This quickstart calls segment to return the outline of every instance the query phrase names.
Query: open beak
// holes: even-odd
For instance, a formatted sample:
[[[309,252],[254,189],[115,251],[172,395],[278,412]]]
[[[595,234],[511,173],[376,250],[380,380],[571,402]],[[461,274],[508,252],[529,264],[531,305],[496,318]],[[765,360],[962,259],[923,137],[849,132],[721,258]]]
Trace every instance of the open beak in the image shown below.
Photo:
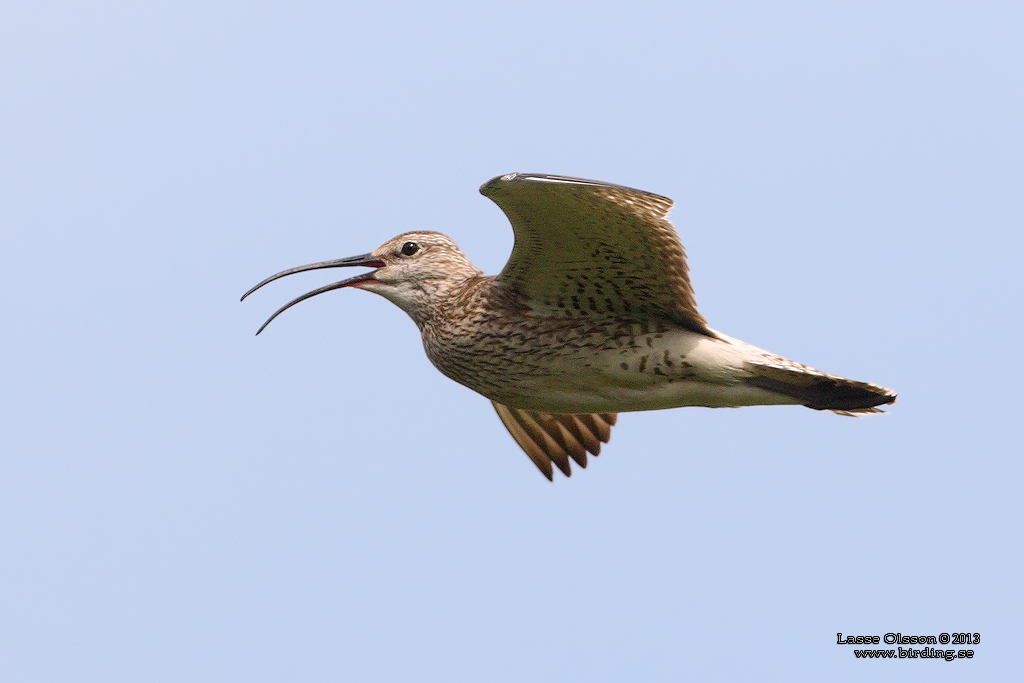
[[[240,299],[243,300],[258,289],[273,281],[295,273],[321,269],[358,266],[376,268],[382,268],[386,263],[370,254],[357,256],[310,264],[285,270],[265,279],[244,294]],[[302,301],[326,292],[374,280],[374,272],[369,272],[346,279],[314,290],[295,299],[279,309],[260,327],[256,334],[260,334],[270,322],[287,309]]]

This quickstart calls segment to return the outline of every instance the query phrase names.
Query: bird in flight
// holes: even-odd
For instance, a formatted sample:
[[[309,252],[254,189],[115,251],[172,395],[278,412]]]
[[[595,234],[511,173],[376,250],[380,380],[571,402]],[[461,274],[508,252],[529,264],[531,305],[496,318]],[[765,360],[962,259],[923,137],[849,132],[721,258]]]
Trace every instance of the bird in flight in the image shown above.
[[[697,308],[683,246],[667,216],[673,201],[658,195],[613,184],[561,176],[514,173],[493,178],[479,189],[507,215],[514,231],[514,249],[498,276],[484,276],[446,235],[429,231],[406,232],[369,253],[287,269],[255,285],[242,299],[268,283],[291,274],[318,269],[361,266],[374,269],[306,293],[276,311],[257,333],[289,307],[324,292],[351,287],[379,294],[403,309],[419,327],[427,357],[443,374],[491,400],[503,424],[541,472],[551,481],[554,467],[570,477],[570,458],[581,467],[607,443],[618,413],[692,406],[719,407],[792,404],[849,415],[880,412],[878,406],[894,403],[897,394],[883,387],[827,374],[712,330]]]

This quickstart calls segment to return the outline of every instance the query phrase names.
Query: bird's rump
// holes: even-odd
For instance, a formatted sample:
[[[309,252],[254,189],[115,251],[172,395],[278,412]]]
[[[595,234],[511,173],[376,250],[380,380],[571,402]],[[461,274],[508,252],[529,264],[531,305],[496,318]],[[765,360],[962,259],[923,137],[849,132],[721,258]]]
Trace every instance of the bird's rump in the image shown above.
[[[510,259],[496,279],[496,284],[515,291],[546,307],[564,309],[568,315],[611,314],[624,317],[665,318],[698,333],[714,336],[697,307],[689,276],[684,248],[667,216],[674,202],[666,197],[626,187],[560,176],[509,173],[486,182],[479,190],[505,212],[515,232],[515,243]]]

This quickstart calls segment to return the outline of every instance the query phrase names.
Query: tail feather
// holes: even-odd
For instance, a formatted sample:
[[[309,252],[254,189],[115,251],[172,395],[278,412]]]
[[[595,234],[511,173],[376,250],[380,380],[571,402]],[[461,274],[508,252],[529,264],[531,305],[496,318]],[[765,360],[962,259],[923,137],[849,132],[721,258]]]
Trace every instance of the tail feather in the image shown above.
[[[891,404],[896,401],[896,393],[889,389],[869,383],[856,381],[820,372],[809,367],[787,361],[786,364],[748,363],[747,367],[751,374],[746,380],[748,384],[794,398],[807,407],[817,410],[828,410],[841,414],[854,416],[858,415],[884,412],[876,406]]]

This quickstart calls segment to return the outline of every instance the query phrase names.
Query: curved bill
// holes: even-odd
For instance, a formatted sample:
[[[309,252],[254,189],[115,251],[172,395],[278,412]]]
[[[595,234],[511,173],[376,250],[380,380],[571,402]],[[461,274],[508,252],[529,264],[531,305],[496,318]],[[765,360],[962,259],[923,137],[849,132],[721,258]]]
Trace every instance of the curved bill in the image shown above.
[[[242,301],[258,289],[271,282],[289,275],[312,270],[329,268],[363,266],[367,267],[380,268],[384,266],[384,262],[369,254],[315,263],[285,270],[267,278],[246,292],[240,299]]]
[[[364,267],[381,268],[386,264],[370,254],[357,256],[321,262],[293,268],[280,272],[264,280],[252,288],[241,297],[241,301],[266,284],[289,275],[312,270],[341,267]],[[372,272],[352,277],[314,290],[295,299],[279,309],[260,327],[256,334],[260,334],[272,320],[289,308],[300,302],[317,295],[363,282],[374,279]]]

